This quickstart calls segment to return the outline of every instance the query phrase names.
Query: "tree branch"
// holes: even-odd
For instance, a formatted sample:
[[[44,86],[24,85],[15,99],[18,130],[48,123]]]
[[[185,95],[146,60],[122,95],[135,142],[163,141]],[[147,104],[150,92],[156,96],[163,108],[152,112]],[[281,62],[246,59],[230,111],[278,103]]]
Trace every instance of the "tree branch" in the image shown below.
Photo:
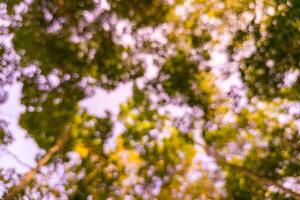
[[[213,157],[216,161],[217,162],[221,164],[237,171],[253,179],[254,179],[258,180],[261,184],[269,186],[273,186],[286,193],[291,195],[297,199],[298,200],[300,200],[300,193],[298,193],[294,191],[283,186],[282,183],[279,183],[275,181],[258,175],[254,172],[245,168],[244,167],[239,165],[233,164],[229,162],[217,153],[215,151],[211,151],[207,145],[197,143],[199,145],[205,149],[207,153]]]
[[[23,190],[26,185],[27,185],[35,178],[41,167],[45,166],[58,151],[60,151],[66,142],[69,136],[68,131],[62,136],[62,137],[58,139],[54,145],[48,150],[46,154],[39,159],[37,163],[37,166],[26,173],[21,180],[17,184],[10,188],[6,194],[4,194],[3,200],[13,200],[16,195]]]

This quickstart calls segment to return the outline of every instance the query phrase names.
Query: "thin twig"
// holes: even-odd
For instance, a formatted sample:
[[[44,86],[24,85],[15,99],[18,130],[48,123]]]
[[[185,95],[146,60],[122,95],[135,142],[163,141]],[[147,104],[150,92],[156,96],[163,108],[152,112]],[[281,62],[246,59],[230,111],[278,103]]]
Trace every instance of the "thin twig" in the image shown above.
[[[16,155],[7,149],[3,149],[5,148],[2,149],[0,150],[4,152],[13,158],[20,164],[30,169],[34,168],[34,167],[28,164],[23,161]]]

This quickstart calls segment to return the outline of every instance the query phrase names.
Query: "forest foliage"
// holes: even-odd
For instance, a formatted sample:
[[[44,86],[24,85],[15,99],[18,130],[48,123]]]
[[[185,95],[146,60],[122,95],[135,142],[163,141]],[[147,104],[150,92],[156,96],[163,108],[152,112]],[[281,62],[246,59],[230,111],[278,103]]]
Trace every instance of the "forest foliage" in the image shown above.
[[[104,199],[188,199],[284,200],[300,199],[300,136],[299,132],[300,94],[300,0],[95,0],[2,0],[0,4],[0,103],[5,103],[8,93],[7,86],[17,83],[22,83],[21,100],[24,110],[19,119],[19,124],[36,143],[42,152],[36,159],[36,166],[24,174],[19,174],[13,169],[0,169],[0,190],[3,199]],[[95,91],[100,88],[109,92],[125,84],[131,85],[131,96],[117,108],[110,108],[119,112],[106,111],[104,115],[93,115],[80,105],[82,101],[95,95]],[[19,133],[11,133],[6,121],[0,119],[0,144],[4,149],[14,141],[13,135]],[[59,183],[51,184],[51,177],[59,178]]]

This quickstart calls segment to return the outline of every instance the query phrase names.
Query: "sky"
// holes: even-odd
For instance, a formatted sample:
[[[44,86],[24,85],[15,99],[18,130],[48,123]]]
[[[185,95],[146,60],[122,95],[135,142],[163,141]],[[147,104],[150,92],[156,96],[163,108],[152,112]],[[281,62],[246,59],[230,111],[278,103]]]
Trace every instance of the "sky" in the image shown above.
[[[35,143],[31,138],[25,136],[28,134],[20,127],[18,125],[18,118],[20,114],[23,110],[23,108],[20,103],[21,88],[21,84],[15,84],[8,88],[9,93],[9,97],[5,104],[0,105],[0,119],[4,119],[8,122],[9,128],[15,140],[12,144],[8,146],[8,150],[17,156],[21,160],[25,163],[31,166],[34,166],[35,160],[34,161],[35,156],[38,151],[38,148]],[[4,151],[0,151],[0,166],[7,168],[15,168],[18,172],[22,173],[28,170],[28,168],[18,162],[15,158]]]

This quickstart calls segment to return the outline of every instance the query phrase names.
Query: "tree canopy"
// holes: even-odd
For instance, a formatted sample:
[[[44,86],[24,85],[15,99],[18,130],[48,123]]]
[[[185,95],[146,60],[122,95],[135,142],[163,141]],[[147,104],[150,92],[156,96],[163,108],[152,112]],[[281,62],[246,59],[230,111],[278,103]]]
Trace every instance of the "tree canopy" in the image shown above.
[[[8,86],[17,82],[22,84],[21,99],[24,111],[19,118],[19,124],[36,143],[42,152],[36,159],[36,165],[24,174],[19,174],[13,169],[0,169],[0,193],[3,199],[96,199],[187,199],[220,199],[253,200],[261,199],[288,200],[300,199],[300,136],[299,132],[300,94],[300,1],[296,0],[82,0],[73,1],[60,0],[2,0],[0,4],[0,103],[4,103],[9,95]],[[95,95],[98,88],[111,92],[123,84],[130,84],[131,96],[116,109],[117,113],[106,111],[104,115],[93,115],[81,105],[82,101]],[[8,128],[6,121],[0,118],[0,145],[5,149],[14,141],[12,132]],[[54,185],[52,179],[60,179]]]

